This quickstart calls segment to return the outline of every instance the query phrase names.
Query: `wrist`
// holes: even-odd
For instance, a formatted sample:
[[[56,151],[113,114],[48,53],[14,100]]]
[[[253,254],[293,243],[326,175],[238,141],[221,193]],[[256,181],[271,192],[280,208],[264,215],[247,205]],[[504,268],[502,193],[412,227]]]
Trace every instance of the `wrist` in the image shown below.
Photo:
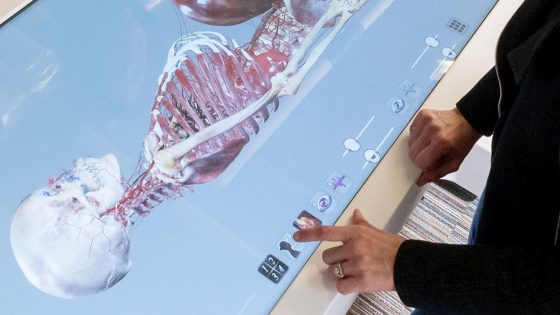
[[[462,131],[463,136],[467,141],[472,142],[472,144],[476,143],[476,141],[482,137],[482,134],[472,126],[457,107],[456,107],[452,110],[455,114],[459,122],[459,125]]]
[[[395,246],[394,255],[390,258],[392,258],[391,265],[391,276],[390,283],[391,287],[390,290],[392,291],[396,291],[395,279],[396,263],[398,254],[400,249],[402,245],[406,240],[405,238],[399,235],[397,235],[398,239],[396,239],[394,246]]]

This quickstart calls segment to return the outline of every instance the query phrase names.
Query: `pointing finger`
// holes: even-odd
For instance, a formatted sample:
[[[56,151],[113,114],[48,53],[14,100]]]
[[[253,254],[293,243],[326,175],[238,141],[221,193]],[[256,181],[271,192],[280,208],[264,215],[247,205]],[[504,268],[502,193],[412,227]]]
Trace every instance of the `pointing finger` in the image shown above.
[[[322,241],[339,241],[346,242],[350,240],[352,236],[350,230],[346,227],[320,226],[320,227],[309,229],[303,229],[297,232],[293,236],[294,240],[299,242]]]

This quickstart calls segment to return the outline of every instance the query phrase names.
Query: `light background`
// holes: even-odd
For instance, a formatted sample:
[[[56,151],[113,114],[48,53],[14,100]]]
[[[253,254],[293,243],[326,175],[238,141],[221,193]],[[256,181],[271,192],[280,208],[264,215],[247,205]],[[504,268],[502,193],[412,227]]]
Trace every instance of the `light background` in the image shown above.
[[[197,314],[206,313],[235,314],[242,310],[249,314],[259,314],[269,310],[311,253],[311,245],[295,262],[276,249],[276,244],[287,233],[293,233],[292,221],[303,209],[314,213],[326,224],[331,224],[374,168],[370,165],[362,171],[364,149],[342,158],[344,139],[355,136],[373,115],[377,117],[361,138],[363,148],[376,148],[390,129],[395,128],[379,151],[384,154],[436,82],[429,77],[442,59],[441,48],[456,45],[459,51],[493,5],[495,1],[397,1],[364,33],[364,26],[376,4],[373,0],[355,16],[317,64],[297,96],[282,99],[280,107],[227,172],[213,182],[196,187],[194,193],[161,206],[141,224],[133,236],[131,254],[134,265],[129,275],[107,292],[91,297],[70,301],[53,298],[35,289],[24,278],[12,257],[9,242],[9,223],[14,210],[25,195],[45,185],[48,179],[70,167],[74,159],[84,156],[100,156],[111,151],[119,159],[124,177],[129,176],[134,168],[149,121],[149,113],[169,46],[182,33],[173,6],[167,2],[130,5],[122,0],[100,4],[42,0],[0,30],[0,119],[0,163],[4,180],[1,185],[0,240],[0,310],[6,313],[72,314],[76,313]],[[355,184],[345,195],[332,194],[340,205],[326,216],[313,211],[309,201],[318,190],[329,191],[324,181],[335,170],[349,176]],[[419,100],[410,100],[405,110],[397,116],[384,105],[392,97],[400,97],[399,86],[405,79],[423,87]],[[260,264],[271,252],[290,266],[289,274],[277,286],[256,272]],[[252,35],[258,20],[227,28],[214,28],[187,20],[188,31],[216,29],[241,43]],[[438,34],[441,46],[430,50],[414,69],[410,67],[425,47],[424,38]],[[452,17],[458,17],[470,25],[467,35],[458,35],[444,27]]]

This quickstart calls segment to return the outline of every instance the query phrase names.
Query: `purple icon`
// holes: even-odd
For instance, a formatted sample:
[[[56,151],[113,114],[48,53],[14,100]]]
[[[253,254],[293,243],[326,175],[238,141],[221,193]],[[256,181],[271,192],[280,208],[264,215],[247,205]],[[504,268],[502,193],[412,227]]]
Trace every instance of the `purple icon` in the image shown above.
[[[324,195],[320,197],[317,202],[317,206],[318,210],[322,212],[329,208],[330,207],[332,202],[332,197],[331,199],[330,195]]]
[[[329,175],[329,176],[326,181],[327,186],[328,186],[333,190],[341,194],[345,194],[348,190],[352,185],[352,181],[345,175],[339,172],[335,171]]]
[[[340,187],[346,187],[344,180],[346,176],[344,174],[343,176],[339,176],[332,178],[329,184],[331,187],[332,188],[335,190]]]
[[[313,196],[309,202],[309,204],[313,206],[313,209],[315,209],[322,213],[326,214],[327,213],[332,209],[336,207],[338,203],[337,202],[331,195],[322,190],[318,190]]]

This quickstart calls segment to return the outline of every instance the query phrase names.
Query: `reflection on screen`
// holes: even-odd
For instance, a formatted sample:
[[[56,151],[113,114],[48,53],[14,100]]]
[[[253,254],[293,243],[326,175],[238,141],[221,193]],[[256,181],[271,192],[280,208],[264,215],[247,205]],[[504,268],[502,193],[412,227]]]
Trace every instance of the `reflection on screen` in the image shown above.
[[[109,306],[94,301],[124,298],[140,292],[166,300],[170,310],[185,309],[190,313],[227,313],[260,314],[271,309],[316,247],[296,242],[290,236],[298,229],[333,224],[474,32],[496,1],[450,2],[432,1],[420,4],[412,1],[371,0],[367,1],[230,1],[225,5],[179,0],[172,2],[150,1],[143,5],[112,4],[110,9],[84,4],[53,5],[46,0],[38,3],[0,30],[0,40],[12,47],[0,53],[0,62],[6,63],[8,76],[0,77],[5,104],[0,104],[4,132],[0,137],[4,148],[25,142],[23,149],[0,156],[4,165],[30,165],[7,173],[22,184],[5,186],[7,204],[16,209],[10,228],[11,249],[1,253],[13,262],[8,267],[21,270],[9,285],[18,289],[18,296],[35,296],[56,306],[56,314],[91,302],[93,314]],[[145,300],[123,308],[160,309],[161,303]],[[49,297],[76,298],[109,290],[89,299],[70,301]],[[36,305],[20,304],[13,311],[31,311]],[[138,223],[151,213],[150,220],[137,229]]]

